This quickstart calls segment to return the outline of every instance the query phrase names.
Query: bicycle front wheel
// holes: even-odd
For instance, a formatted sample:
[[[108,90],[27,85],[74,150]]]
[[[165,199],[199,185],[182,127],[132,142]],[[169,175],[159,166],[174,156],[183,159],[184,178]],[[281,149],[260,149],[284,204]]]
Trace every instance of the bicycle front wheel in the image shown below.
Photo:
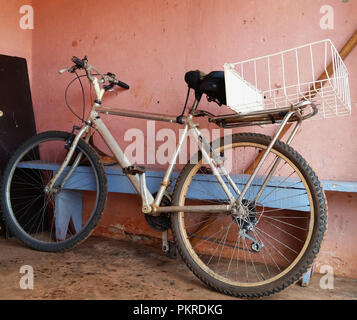
[[[54,252],[69,249],[87,238],[98,222],[105,207],[107,188],[105,173],[97,155],[87,143],[81,138],[71,160],[50,191],[48,189],[49,183],[62,164],[68,152],[71,142],[69,133],[54,131],[50,131],[36,135],[23,144],[10,160],[3,177],[1,200],[5,219],[12,233],[27,245],[35,250]],[[74,166],[77,156],[79,161],[78,165]]]
[[[281,142],[277,141],[247,190],[240,205],[233,212],[209,213],[198,213],[180,212],[172,214],[172,230],[179,251],[184,261],[197,277],[214,289],[233,296],[254,298],[268,295],[279,291],[300,279],[318,253],[326,227],[326,218],[327,212],[325,198],[319,180],[303,158],[289,146]],[[223,138],[215,151],[225,158],[224,164],[238,189],[230,187],[231,192],[236,199],[247,183],[258,163],[271,141],[270,137],[258,134],[243,133],[232,135],[229,143],[224,143]],[[219,184],[208,165],[203,162],[200,153],[196,163],[189,162],[182,171],[175,186],[173,201],[174,206],[209,204],[229,204],[228,197]],[[222,176],[227,184],[227,179]]]

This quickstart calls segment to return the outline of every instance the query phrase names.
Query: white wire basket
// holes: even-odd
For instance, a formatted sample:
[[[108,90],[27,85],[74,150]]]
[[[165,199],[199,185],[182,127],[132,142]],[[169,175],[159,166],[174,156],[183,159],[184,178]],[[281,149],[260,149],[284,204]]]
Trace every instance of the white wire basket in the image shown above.
[[[235,63],[228,63],[224,65],[226,89],[227,106],[238,113],[248,113],[260,110],[286,107],[304,100],[311,100],[319,107],[319,113],[313,118],[328,118],[336,116],[343,116],[351,114],[351,104],[347,69],[342,59],[331,40],[327,39],[272,54]]]

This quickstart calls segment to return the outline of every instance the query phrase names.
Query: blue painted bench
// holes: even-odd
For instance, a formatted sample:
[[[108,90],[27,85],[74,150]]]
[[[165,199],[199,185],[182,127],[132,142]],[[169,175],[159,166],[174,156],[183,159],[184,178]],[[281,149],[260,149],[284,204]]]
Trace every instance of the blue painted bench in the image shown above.
[[[56,230],[58,230],[57,238],[62,239],[67,231],[69,221],[71,217],[76,229],[80,228],[81,214],[82,209],[81,192],[94,190],[94,175],[89,172],[89,167],[83,166],[79,166],[65,185],[65,192],[61,192],[61,197],[57,199],[55,210],[64,209],[70,206],[70,210],[65,210],[62,212],[72,212],[72,216],[67,216],[62,215],[56,219]],[[260,198],[260,203],[267,207],[300,211],[308,211],[309,203],[304,191],[302,183],[292,178],[276,177],[272,177]],[[211,200],[227,199],[225,194],[215,177],[211,175],[200,174],[196,175],[189,189],[189,192],[186,198],[192,199]],[[136,191],[125,174],[123,174],[121,167],[117,165],[105,167],[108,183],[108,192],[136,194]],[[326,191],[357,192],[357,182],[351,182],[324,180],[322,182],[323,187]],[[148,171],[146,175],[147,188],[153,193],[159,189],[164,173],[162,171]],[[18,164],[21,168],[48,170],[55,172],[59,169],[59,165],[47,164],[40,161],[29,161]],[[231,176],[241,190],[249,177],[246,175],[235,175]],[[257,176],[253,183],[251,195],[255,195],[265,178]],[[178,176],[178,172],[174,172],[172,176],[172,189],[174,186]],[[248,192],[246,198],[250,199]]]
[[[136,193],[136,191],[118,164],[112,166],[106,166],[105,169],[108,181],[108,192],[128,193],[131,194]],[[76,170],[72,179],[67,182],[66,189],[81,190],[94,190],[94,184],[90,179],[94,179],[88,175],[90,169],[85,166],[79,166]],[[357,192],[357,182],[347,181],[321,180],[324,191],[350,192],[352,193]],[[297,182],[292,178],[286,179],[282,177],[274,177],[269,181],[268,190],[274,187],[284,188],[287,193],[289,188],[295,191],[291,194],[295,196],[298,190],[302,190],[302,183]],[[164,175],[164,171],[146,171],[146,177],[148,189],[152,192],[157,191],[160,186],[161,181]],[[201,182],[206,181],[210,184],[210,188],[213,188],[216,199],[225,198],[224,194],[215,178],[215,177],[202,174],[194,177]],[[49,170],[56,172],[58,169],[58,165],[46,164],[40,161],[29,161],[20,163],[19,166],[23,168]],[[240,188],[247,182],[248,175],[233,176],[233,178]],[[211,199],[210,195],[203,193],[192,194],[192,198]],[[178,172],[172,173],[172,184],[174,185],[178,176]],[[256,188],[258,188],[264,177],[255,179]],[[292,210],[306,211],[297,207]]]
[[[56,220],[56,235],[58,239],[64,238],[67,232],[68,225],[71,217],[75,228],[78,232],[81,226],[82,199],[81,192],[87,190],[87,191],[94,190],[94,176],[89,173],[89,168],[84,166],[79,166],[71,177],[67,182],[65,186],[66,191],[61,193],[61,197],[56,200],[55,208]],[[273,177],[269,182],[261,197],[264,206],[269,207],[269,204],[274,203],[272,207],[300,211],[307,211],[308,204],[306,199],[303,195],[302,183],[291,178],[287,179],[282,177]],[[196,176],[189,189],[189,193],[186,198],[194,199],[209,200],[226,199],[225,194],[214,176],[201,174]],[[117,165],[105,167],[108,183],[108,192],[135,194],[137,193],[127,177],[122,171],[121,167]],[[357,192],[357,182],[325,180],[322,180],[322,185],[325,191],[350,192]],[[148,171],[146,174],[146,181],[148,189],[153,193],[159,189],[164,173],[161,171]],[[57,172],[59,165],[45,164],[40,161],[31,161],[20,163],[21,168],[51,170]],[[314,270],[314,264],[304,275],[301,281],[301,286],[307,286]],[[247,175],[232,176],[241,190],[247,179]],[[257,177],[253,189],[258,189],[263,181],[264,177]],[[270,192],[280,187],[284,194],[283,199],[277,199],[277,192]],[[172,173],[172,189],[174,186],[178,176],[177,172]],[[202,181],[206,182],[209,189],[202,189]],[[58,209],[62,212],[68,212],[68,215],[57,215]],[[194,187],[196,182],[199,188]],[[62,210],[67,208],[70,210]]]

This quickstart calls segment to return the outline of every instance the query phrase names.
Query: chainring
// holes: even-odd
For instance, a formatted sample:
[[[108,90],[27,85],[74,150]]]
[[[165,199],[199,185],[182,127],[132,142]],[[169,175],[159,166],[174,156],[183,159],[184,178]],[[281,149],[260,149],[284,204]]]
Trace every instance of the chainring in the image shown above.
[[[161,214],[157,216],[153,216],[145,213],[145,217],[146,221],[150,226],[152,228],[157,231],[163,232],[169,229],[171,225],[170,222],[170,218],[169,213],[161,213]],[[162,200],[160,204],[160,206],[170,206],[171,204],[171,200],[168,195],[164,195]],[[156,194],[156,193],[152,194],[155,198]]]

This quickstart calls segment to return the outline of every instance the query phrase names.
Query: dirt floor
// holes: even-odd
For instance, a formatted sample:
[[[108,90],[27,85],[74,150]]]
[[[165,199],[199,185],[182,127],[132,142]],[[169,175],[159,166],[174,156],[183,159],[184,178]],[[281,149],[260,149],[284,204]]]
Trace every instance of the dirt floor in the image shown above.
[[[116,240],[105,238],[91,237],[87,241],[68,252],[52,254],[34,251],[25,247],[16,239],[0,240],[0,299],[123,299],[127,300],[144,299],[192,299],[216,300],[235,299],[213,291],[200,282],[188,269],[179,257],[175,260],[164,255],[158,245],[151,246],[133,242]],[[334,290],[320,289],[320,280],[322,275],[315,273],[308,287],[302,287],[296,284],[279,293],[263,299],[284,299],[291,300],[310,299],[357,300],[357,280],[338,278],[334,278]],[[19,269],[24,265],[29,265],[33,267],[34,273],[34,290],[24,290],[20,288],[20,280],[22,276]]]

